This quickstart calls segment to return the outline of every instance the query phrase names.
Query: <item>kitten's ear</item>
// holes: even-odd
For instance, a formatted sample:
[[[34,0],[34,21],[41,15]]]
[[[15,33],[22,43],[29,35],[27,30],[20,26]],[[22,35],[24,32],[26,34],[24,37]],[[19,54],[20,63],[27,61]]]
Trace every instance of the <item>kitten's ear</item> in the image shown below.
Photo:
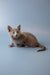
[[[18,25],[17,28],[19,31],[21,29],[21,25]]]
[[[8,28],[8,32],[11,32],[12,29],[13,28],[8,25],[7,30]]]

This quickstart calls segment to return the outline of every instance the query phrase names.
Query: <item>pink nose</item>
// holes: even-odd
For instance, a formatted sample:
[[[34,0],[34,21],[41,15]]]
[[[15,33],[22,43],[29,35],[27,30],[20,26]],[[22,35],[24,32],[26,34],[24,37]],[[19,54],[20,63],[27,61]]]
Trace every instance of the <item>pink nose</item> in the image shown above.
[[[17,38],[17,35],[16,36]]]

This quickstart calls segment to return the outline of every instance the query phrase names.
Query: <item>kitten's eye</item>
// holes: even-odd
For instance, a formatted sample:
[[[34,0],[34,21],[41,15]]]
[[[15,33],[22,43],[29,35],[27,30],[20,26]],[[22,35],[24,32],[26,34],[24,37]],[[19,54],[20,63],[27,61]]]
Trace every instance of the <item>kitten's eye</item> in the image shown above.
[[[19,33],[19,31],[16,32]]]
[[[14,31],[13,34],[15,33]]]

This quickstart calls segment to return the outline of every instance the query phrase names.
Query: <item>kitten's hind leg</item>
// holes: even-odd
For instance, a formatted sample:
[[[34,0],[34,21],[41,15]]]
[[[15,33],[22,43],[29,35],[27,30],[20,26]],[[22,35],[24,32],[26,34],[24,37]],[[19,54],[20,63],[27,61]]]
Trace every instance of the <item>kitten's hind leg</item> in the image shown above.
[[[26,47],[30,47],[27,45],[23,46]]]

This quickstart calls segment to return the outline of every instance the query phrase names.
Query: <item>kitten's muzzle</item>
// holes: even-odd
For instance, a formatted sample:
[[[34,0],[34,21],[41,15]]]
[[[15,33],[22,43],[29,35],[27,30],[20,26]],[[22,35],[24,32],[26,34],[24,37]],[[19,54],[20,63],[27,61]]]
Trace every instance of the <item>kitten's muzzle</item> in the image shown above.
[[[14,35],[10,36],[15,40],[18,39],[19,36],[18,35],[12,36]]]

